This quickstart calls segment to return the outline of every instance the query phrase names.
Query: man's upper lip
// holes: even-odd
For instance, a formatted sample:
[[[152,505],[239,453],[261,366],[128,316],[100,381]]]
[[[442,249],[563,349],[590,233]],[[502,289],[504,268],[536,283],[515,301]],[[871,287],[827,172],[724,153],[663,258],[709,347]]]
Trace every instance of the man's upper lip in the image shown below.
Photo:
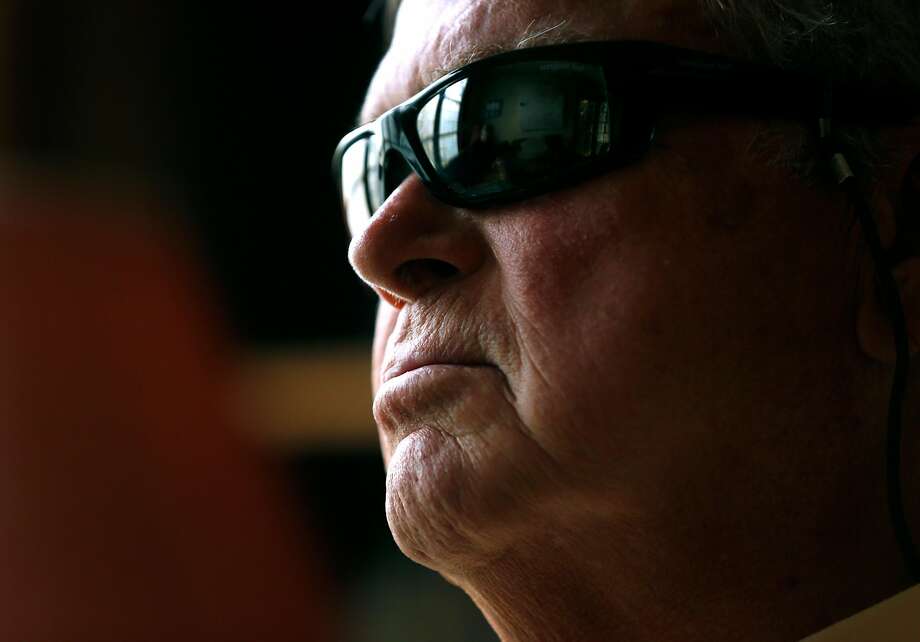
[[[429,348],[415,349],[401,348],[397,347],[393,352],[393,356],[387,359],[381,375],[381,384],[403,374],[422,367],[432,365],[491,365],[485,358],[468,353],[458,353],[450,351]]]

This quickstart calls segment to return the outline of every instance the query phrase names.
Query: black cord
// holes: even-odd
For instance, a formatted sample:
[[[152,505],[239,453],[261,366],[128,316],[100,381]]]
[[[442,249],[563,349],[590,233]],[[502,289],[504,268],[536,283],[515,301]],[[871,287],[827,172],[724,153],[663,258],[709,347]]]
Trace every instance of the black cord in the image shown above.
[[[822,153],[841,188],[846,192],[855,209],[863,234],[874,264],[875,280],[881,300],[892,326],[895,349],[895,366],[889,403],[886,442],[886,480],[889,515],[898,545],[908,574],[914,583],[920,583],[920,558],[904,511],[901,469],[902,417],[910,360],[910,353],[904,311],[891,263],[888,259],[882,246],[876,222],[870,204],[853,173],[832,130],[832,119],[834,104],[834,84],[828,79],[823,84],[820,100],[820,117],[818,123],[818,144]]]
[[[855,208],[865,239],[874,263],[876,281],[882,301],[892,325],[895,345],[896,359],[888,411],[888,427],[886,441],[886,471],[889,514],[898,544],[908,573],[914,582],[920,583],[920,558],[904,511],[901,469],[902,416],[910,359],[909,346],[904,313],[896,281],[885,255],[870,205],[851,172],[841,182]]]

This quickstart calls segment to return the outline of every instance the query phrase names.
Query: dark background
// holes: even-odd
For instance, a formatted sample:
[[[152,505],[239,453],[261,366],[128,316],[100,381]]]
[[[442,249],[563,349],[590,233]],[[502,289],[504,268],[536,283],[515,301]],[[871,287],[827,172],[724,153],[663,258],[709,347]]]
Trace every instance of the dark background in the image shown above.
[[[46,165],[77,164],[153,176],[187,202],[185,212],[205,252],[233,329],[247,345],[274,347],[307,342],[369,336],[373,300],[346,267],[347,241],[330,175],[330,157],[339,138],[351,128],[382,47],[378,20],[365,20],[365,2],[343,1],[322,6],[322,14],[304,18],[304,6],[274,7],[266,10],[172,0],[118,3],[113,0],[29,0],[14,9],[15,109],[12,145],[20,155]]]
[[[2,133],[6,154],[21,164],[50,171],[99,176],[122,176],[148,183],[175,204],[181,225],[190,231],[233,337],[246,352],[279,354],[311,347],[369,343],[373,326],[374,296],[351,272],[346,259],[348,241],[330,174],[330,159],[337,141],[352,128],[369,79],[382,52],[381,22],[364,1],[346,0],[321,5],[258,3],[246,7],[179,0],[23,0],[4,4],[11,39],[5,46],[12,94],[5,107],[9,124]],[[394,641],[494,639],[464,596],[429,572],[406,561],[392,543],[383,513],[383,467],[376,447],[292,448],[279,456],[341,592],[351,641]]]

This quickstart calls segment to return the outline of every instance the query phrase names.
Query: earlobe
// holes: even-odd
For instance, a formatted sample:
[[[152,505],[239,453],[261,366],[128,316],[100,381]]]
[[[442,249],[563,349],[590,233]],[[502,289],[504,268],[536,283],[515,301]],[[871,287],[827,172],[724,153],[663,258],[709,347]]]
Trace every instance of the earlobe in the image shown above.
[[[873,203],[883,245],[896,253],[900,259],[893,271],[903,309],[911,355],[916,356],[920,350],[920,250],[917,234],[920,217],[920,156],[909,163],[900,177],[899,189],[891,190],[898,194],[897,207],[882,192],[878,192]],[[892,326],[874,278],[874,265],[865,271],[860,287],[860,296],[858,320],[858,332],[861,349],[868,356],[883,363],[894,364],[895,352]]]

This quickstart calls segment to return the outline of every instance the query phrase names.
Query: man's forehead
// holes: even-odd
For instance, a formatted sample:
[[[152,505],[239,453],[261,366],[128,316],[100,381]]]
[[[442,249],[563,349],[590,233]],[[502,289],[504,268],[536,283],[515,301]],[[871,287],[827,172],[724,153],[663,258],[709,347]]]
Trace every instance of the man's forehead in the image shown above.
[[[629,39],[654,40],[689,47],[712,50],[712,34],[702,17],[697,0],[404,0],[398,15],[393,41],[372,82],[360,117],[363,123],[410,97],[448,72],[478,59],[517,48],[586,40]]]

